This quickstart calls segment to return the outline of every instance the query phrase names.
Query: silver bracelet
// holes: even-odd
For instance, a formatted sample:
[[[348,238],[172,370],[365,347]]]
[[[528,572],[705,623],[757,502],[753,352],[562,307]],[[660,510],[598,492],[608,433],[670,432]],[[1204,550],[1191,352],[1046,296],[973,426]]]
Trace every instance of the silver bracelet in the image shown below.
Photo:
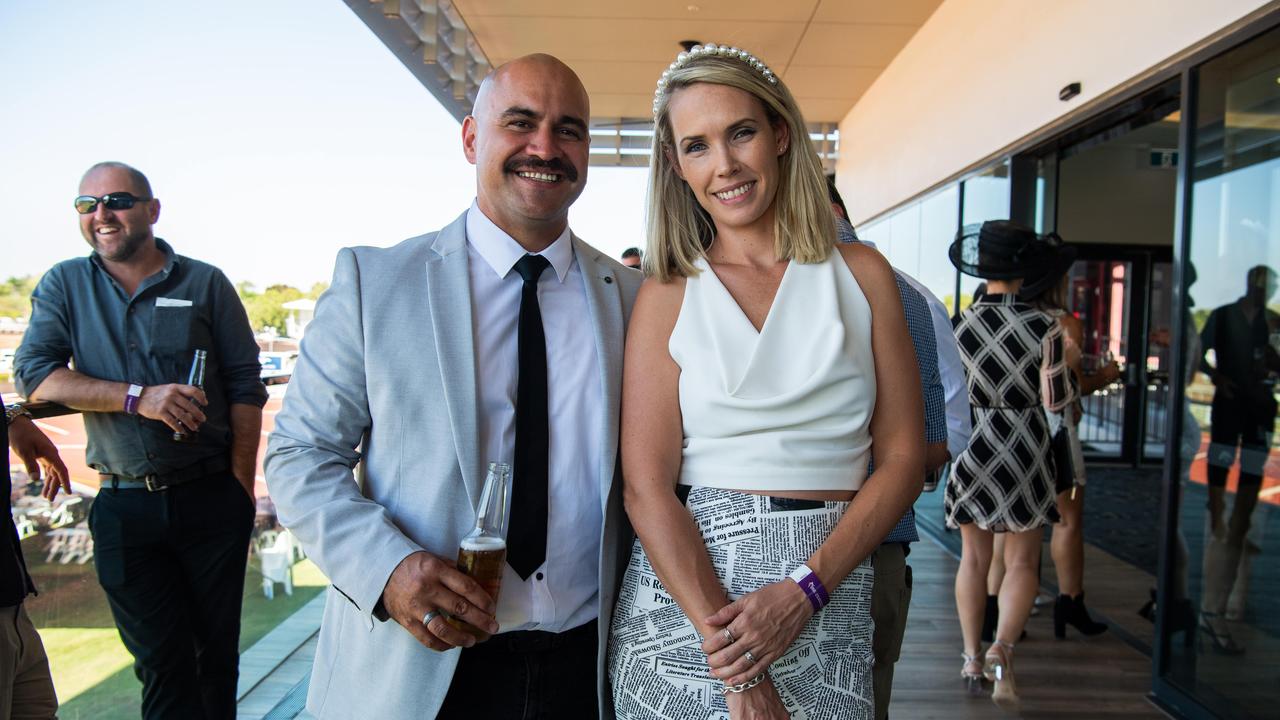
[[[767,673],[762,671],[761,673],[743,683],[735,685],[730,685],[726,684],[721,691],[724,696],[730,693],[740,693],[757,686],[763,682],[767,678]]]

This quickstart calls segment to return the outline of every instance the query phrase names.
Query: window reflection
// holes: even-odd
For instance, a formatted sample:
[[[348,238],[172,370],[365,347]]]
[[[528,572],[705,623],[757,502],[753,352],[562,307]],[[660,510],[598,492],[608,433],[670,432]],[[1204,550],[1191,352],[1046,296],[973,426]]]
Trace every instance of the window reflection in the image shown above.
[[[1184,269],[1188,277],[1186,402],[1180,456],[1184,487],[1179,522],[1187,553],[1178,555],[1176,586],[1189,594],[1187,602],[1174,597],[1174,630],[1180,632],[1195,616],[1197,642],[1175,643],[1172,648],[1172,679],[1189,687],[1207,687],[1242,714],[1264,716],[1274,711],[1266,702],[1273,690],[1261,659],[1280,649],[1280,600],[1274,592],[1280,537],[1268,530],[1280,502],[1280,460],[1273,450],[1277,409],[1276,390],[1280,372],[1280,306],[1276,296],[1280,248],[1280,33],[1274,31],[1201,67],[1193,171],[1190,265]]]

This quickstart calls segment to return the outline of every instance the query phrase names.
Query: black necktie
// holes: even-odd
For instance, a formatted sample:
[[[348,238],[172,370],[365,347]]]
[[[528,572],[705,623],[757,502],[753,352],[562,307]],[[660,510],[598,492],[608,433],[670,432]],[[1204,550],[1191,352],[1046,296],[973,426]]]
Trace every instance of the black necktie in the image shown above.
[[[518,352],[519,364],[516,402],[514,471],[507,561],[523,580],[545,562],[547,534],[549,449],[546,344],[537,291],[538,278],[550,264],[543,256],[526,254],[514,267],[523,280],[518,329]]]

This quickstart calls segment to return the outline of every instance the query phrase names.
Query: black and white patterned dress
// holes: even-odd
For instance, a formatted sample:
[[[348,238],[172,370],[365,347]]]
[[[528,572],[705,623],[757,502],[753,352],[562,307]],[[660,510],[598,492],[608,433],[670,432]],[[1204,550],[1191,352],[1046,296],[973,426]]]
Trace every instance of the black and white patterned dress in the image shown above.
[[[1008,294],[987,295],[962,313],[955,332],[966,371],[974,422],[971,443],[956,461],[946,488],[944,503],[947,526],[953,528],[969,523],[996,532],[1031,530],[1057,521],[1054,465],[1049,451],[1049,434],[1044,409],[1058,414],[1072,401],[1061,327],[1057,320]]]

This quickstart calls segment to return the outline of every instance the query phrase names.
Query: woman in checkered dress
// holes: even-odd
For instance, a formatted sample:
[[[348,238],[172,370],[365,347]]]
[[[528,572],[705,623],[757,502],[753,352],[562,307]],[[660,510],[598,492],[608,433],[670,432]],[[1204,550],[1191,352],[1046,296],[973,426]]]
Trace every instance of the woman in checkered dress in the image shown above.
[[[1013,642],[1019,639],[1037,589],[1037,564],[1043,527],[1059,519],[1055,504],[1055,472],[1050,453],[1050,436],[1044,411],[1061,412],[1072,400],[1061,328],[1052,317],[1017,299],[1022,279],[1052,259],[1052,250],[1029,228],[1007,221],[992,221],[962,233],[951,248],[951,261],[962,271],[988,280],[988,294],[961,313],[956,333],[967,375],[974,422],[971,443],[955,462],[945,493],[946,525],[962,530],[963,556],[956,582],[956,597],[965,644],[962,675],[971,692],[980,692],[983,677],[997,682],[992,698],[1000,701],[1016,699],[1012,670]],[[999,626],[983,663],[978,663],[980,634],[994,534],[1006,533],[1004,557],[1007,570],[999,596]]]

